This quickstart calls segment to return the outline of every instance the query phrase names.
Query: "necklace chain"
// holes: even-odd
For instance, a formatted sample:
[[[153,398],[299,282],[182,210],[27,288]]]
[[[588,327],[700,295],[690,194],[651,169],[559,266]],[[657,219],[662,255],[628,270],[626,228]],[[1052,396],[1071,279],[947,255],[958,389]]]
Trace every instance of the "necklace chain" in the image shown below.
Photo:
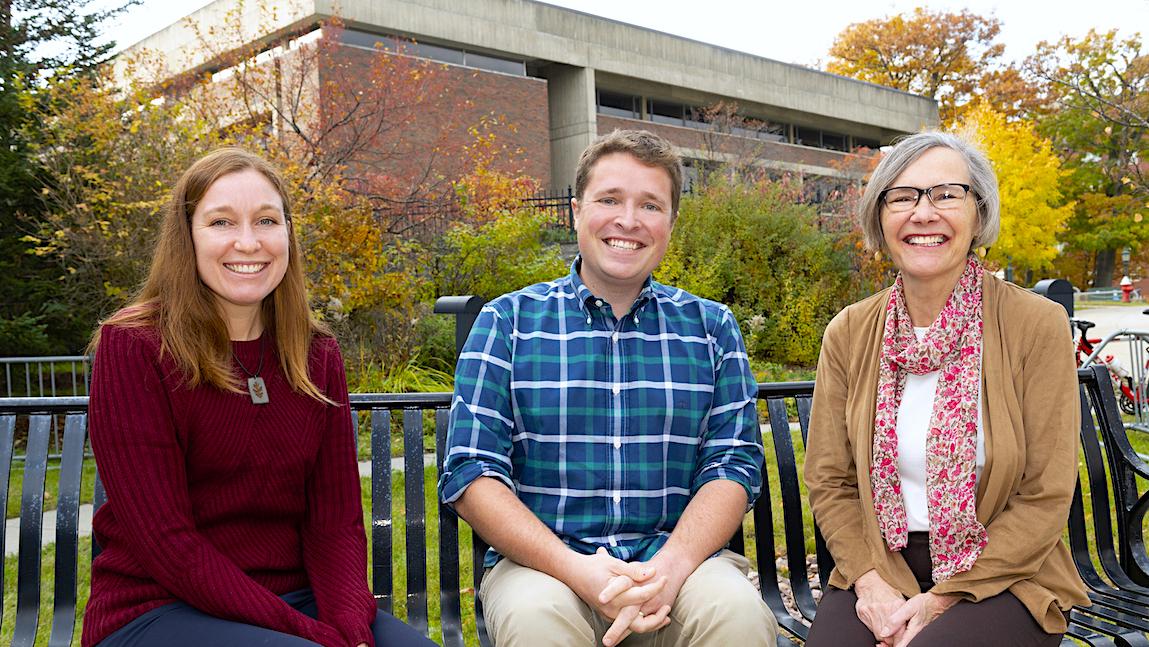
[[[259,363],[255,372],[249,371],[235,353],[233,348],[232,354],[233,358],[246,375],[253,378],[255,377],[259,377],[262,370],[264,360],[266,336],[261,336],[260,347],[260,354]]]

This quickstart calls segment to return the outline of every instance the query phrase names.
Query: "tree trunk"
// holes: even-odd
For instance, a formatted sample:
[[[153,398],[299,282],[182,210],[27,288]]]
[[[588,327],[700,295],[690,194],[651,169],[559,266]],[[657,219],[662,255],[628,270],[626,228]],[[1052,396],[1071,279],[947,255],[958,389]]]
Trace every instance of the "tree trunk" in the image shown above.
[[[1117,252],[1114,248],[1100,251],[1096,254],[1092,287],[1111,287],[1113,282]]]

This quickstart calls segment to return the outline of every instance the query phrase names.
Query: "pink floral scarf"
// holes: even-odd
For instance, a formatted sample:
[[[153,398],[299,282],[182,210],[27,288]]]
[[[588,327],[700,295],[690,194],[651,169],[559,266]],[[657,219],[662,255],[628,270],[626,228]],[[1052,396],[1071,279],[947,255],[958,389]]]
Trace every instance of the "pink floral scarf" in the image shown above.
[[[899,551],[907,545],[907,519],[898,471],[897,417],[908,373],[920,375],[940,370],[926,446],[926,479],[933,581],[937,583],[970,569],[987,543],[987,532],[976,517],[976,441],[981,373],[982,339],[982,267],[972,254],[949,299],[921,342],[917,340],[906,306],[901,274],[897,278],[887,304],[878,385],[871,471],[874,506],[882,534],[890,551]]]

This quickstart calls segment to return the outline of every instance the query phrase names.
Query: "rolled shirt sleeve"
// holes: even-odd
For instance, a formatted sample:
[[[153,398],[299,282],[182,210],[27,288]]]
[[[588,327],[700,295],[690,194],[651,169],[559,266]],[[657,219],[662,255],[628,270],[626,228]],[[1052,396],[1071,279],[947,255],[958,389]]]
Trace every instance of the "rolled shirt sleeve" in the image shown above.
[[[712,338],[715,366],[714,394],[711,409],[704,423],[698,466],[692,484],[692,494],[710,480],[724,479],[736,482],[745,488],[747,496],[747,510],[751,508],[761,491],[764,454],[756,407],[757,383],[749,366],[748,357],[738,325],[729,309],[722,306]]]
[[[440,499],[452,505],[470,484],[483,475],[497,478],[513,490],[510,456],[512,445],[513,416],[510,391],[511,369],[511,328],[509,319],[501,314],[489,303],[480,312],[461,353],[456,367],[455,384],[446,444],[448,451],[439,485]]]

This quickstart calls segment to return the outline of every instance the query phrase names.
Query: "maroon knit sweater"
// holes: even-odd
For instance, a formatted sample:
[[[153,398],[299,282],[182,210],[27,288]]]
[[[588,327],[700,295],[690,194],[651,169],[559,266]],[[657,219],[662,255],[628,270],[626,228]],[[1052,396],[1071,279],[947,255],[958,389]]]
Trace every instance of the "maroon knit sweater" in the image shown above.
[[[284,376],[270,338],[261,370],[271,402],[255,406],[247,393],[233,394],[208,385],[187,389],[170,357],[159,358],[159,336],[153,329],[104,327],[94,363],[89,410],[90,439],[108,499],[93,519],[94,532],[103,550],[92,564],[91,593],[84,619],[82,645],[90,647],[148,610],[179,601],[217,617],[265,627],[330,646],[374,645],[370,627],[376,609],[366,581],[366,541],[345,375],[337,342],[318,336],[312,343],[309,362],[310,378],[328,398],[343,405],[334,407],[293,391]],[[295,610],[277,596],[307,586],[313,590],[319,610],[318,621]],[[235,353],[250,371],[259,365],[261,341],[232,342]]]

